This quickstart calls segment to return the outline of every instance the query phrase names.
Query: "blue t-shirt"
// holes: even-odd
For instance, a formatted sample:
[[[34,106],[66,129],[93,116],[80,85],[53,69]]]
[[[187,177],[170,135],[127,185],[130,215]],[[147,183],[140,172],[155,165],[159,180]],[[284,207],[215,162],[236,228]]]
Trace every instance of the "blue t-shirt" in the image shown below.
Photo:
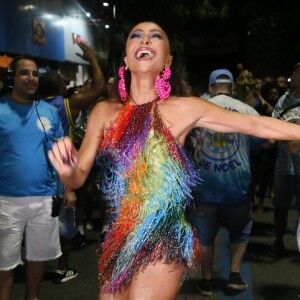
[[[62,138],[62,131],[60,119],[55,108],[43,101],[35,101],[31,104],[21,104],[17,103],[6,96],[0,97],[0,183],[0,195],[13,197],[36,196],[44,196],[56,194],[56,182],[52,175],[55,169],[49,165],[46,158],[47,152],[51,147],[54,139]]]
[[[250,164],[250,150],[259,148],[266,140],[251,136],[235,133],[222,133],[216,132],[203,128],[196,128],[193,133],[195,150],[193,156],[195,163],[200,169],[203,180],[197,188],[194,195],[196,201],[204,202],[228,204],[234,204],[249,200],[251,193],[251,184],[252,180]],[[253,115],[259,114],[250,106],[236,99],[224,95],[220,95],[207,100],[228,110]]]

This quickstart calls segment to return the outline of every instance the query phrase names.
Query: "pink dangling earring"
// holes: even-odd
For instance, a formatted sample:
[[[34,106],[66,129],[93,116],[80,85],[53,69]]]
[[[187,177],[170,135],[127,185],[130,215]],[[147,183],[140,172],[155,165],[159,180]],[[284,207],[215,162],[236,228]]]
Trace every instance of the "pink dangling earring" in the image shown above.
[[[127,97],[126,93],[125,78],[125,66],[121,66],[119,69],[118,74],[120,78],[120,79],[118,83],[118,87],[120,96],[122,101],[126,101]]]
[[[169,67],[165,67],[163,71],[162,76],[160,79],[156,80],[155,85],[156,90],[160,98],[164,100],[168,98],[171,92],[171,86],[169,81],[166,81],[170,78],[171,74],[171,70]]]

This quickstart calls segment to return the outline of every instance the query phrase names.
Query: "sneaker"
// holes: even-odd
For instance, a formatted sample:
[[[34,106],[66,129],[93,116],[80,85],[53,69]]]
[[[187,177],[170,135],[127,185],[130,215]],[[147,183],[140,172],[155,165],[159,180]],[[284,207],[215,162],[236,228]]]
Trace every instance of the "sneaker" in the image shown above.
[[[54,275],[53,283],[59,284],[62,283],[66,282],[76,277],[77,277],[78,273],[75,269],[72,269],[68,268],[67,270],[63,271],[59,270],[55,270]]]
[[[92,222],[87,222],[86,225],[86,229],[89,230],[93,230],[94,228],[94,226]]]
[[[84,235],[79,232],[77,232],[76,236],[74,238],[72,243],[74,248],[78,249],[86,245],[87,241],[86,235]]]
[[[283,242],[281,241],[277,241],[277,239],[271,247],[268,253],[267,254],[268,256],[273,257],[277,257],[284,256],[285,252],[285,247]]]
[[[248,285],[247,283],[243,281],[240,275],[240,273],[231,272],[230,275],[229,280],[227,286],[228,289],[237,290],[243,290],[247,289]]]
[[[201,295],[205,297],[209,297],[211,296],[213,292],[213,287],[211,278],[210,280],[202,279],[198,286],[197,287],[198,290],[200,294]]]

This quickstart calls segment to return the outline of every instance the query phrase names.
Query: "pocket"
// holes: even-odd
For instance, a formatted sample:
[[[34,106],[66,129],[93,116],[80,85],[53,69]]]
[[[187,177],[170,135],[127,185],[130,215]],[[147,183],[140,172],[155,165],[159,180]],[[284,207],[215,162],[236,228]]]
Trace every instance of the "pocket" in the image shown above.
[[[9,227],[11,223],[11,219],[8,212],[8,203],[3,203],[5,202],[1,200],[0,203],[0,227],[3,228]]]

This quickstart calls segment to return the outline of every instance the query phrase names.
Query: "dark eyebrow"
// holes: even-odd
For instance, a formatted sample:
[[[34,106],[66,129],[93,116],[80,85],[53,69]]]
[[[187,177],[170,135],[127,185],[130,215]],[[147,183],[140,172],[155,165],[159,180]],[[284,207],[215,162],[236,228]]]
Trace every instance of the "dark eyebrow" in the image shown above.
[[[138,29],[138,28],[132,31],[133,32],[140,31],[144,31],[142,29]]]
[[[32,71],[29,69],[23,68],[25,69],[20,69],[17,71],[23,71],[34,72],[38,72],[38,70],[32,70]]]
[[[35,75],[38,75],[38,70],[35,70],[31,71],[28,69],[21,69],[17,71],[17,72],[21,74],[22,73],[31,73]]]
[[[151,29],[150,32],[155,32],[153,31],[160,32],[162,33],[162,31],[158,29]]]
[[[150,29],[150,32],[158,32],[162,34],[164,33],[160,30],[158,29]],[[144,32],[144,30],[138,28],[136,29],[131,32],[131,33],[138,32]]]

